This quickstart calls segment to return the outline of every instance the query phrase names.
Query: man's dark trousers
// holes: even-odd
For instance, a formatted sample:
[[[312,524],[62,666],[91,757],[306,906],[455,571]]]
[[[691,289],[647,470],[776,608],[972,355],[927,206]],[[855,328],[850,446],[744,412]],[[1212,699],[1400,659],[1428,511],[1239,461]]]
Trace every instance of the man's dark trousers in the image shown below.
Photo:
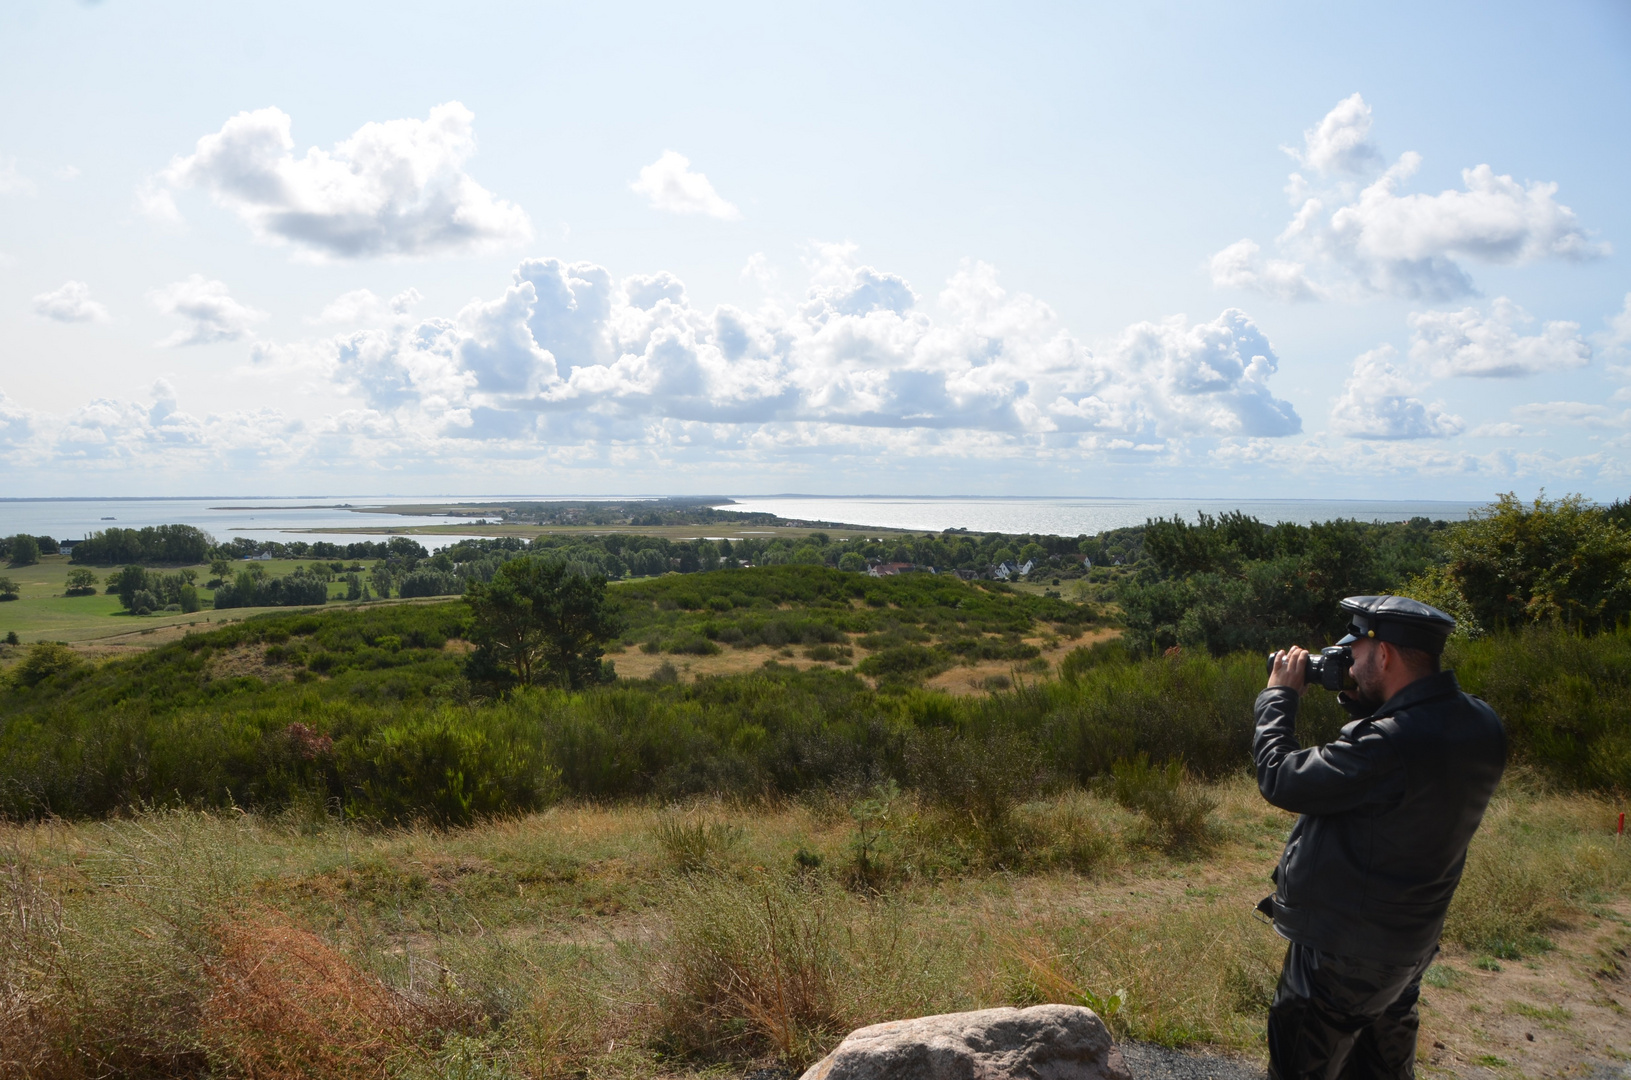
[[[1392,1080],[1414,1077],[1420,980],[1437,950],[1415,965],[1388,965],[1326,953],[1294,942],[1289,946],[1268,1021],[1271,1080]]]

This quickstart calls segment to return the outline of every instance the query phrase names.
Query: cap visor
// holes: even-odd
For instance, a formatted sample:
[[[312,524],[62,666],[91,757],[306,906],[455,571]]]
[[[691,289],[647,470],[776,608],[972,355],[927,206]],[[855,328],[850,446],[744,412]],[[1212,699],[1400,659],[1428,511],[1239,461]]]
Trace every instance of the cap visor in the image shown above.
[[[1338,640],[1335,644],[1338,646],[1343,646],[1350,645],[1363,639],[1351,633]]]

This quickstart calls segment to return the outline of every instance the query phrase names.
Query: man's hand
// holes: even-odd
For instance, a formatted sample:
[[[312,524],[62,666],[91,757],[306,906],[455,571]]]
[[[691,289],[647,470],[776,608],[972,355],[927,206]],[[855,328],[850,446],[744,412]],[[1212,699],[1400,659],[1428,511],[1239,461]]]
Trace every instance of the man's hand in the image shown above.
[[[1292,689],[1300,695],[1306,691],[1306,672],[1309,653],[1301,647],[1292,647],[1291,649],[1277,652],[1274,657],[1274,663],[1268,682],[1269,687],[1283,687]]]

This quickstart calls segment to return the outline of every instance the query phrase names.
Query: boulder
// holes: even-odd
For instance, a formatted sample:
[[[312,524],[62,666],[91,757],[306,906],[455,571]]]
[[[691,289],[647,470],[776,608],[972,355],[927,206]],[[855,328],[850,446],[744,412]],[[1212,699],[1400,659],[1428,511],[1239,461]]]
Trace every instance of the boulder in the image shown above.
[[[831,1053],[807,1070],[800,1080],[1131,1080],[1104,1022],[1090,1009],[1077,1006],[1049,1004],[1022,1009],[998,1008],[887,1022],[855,1030]]]

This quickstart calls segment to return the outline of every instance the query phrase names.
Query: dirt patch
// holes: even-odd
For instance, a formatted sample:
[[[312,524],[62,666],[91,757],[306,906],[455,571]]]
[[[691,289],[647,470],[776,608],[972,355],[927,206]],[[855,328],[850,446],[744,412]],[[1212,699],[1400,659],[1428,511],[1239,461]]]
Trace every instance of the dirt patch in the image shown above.
[[[763,667],[767,661],[773,660],[782,665],[805,670],[814,667],[832,668],[838,665],[813,661],[805,658],[801,647],[791,649],[792,655],[785,655],[783,650],[763,645],[748,649],[726,648],[718,654],[706,656],[681,655],[661,653],[651,654],[635,649],[608,655],[615,663],[617,673],[621,678],[638,679],[650,678],[665,662],[672,663],[682,681],[689,682],[704,676],[743,674]],[[857,659],[865,653],[857,649]]]
[[[244,645],[216,653],[210,657],[207,668],[210,679],[221,679],[252,676],[268,684],[293,680],[295,668],[282,664],[269,664],[266,660],[266,647],[258,644]]]
[[[1622,900],[1578,918],[1572,925],[1553,934],[1554,948],[1544,954],[1515,961],[1494,961],[1448,946],[1424,983],[1419,1056],[1427,1071],[1470,1077],[1518,1076],[1535,1077],[1588,1076],[1596,1065],[1621,1070],[1631,1050],[1631,957],[1631,902]]]

